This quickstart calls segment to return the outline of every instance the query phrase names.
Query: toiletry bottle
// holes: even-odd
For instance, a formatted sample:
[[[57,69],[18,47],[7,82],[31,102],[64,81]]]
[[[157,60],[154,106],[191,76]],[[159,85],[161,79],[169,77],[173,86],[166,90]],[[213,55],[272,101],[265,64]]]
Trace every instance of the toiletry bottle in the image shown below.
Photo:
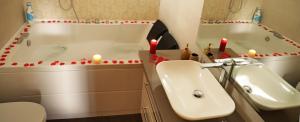
[[[190,58],[191,53],[188,47],[188,43],[186,47],[182,52],[181,56],[181,60],[189,60]]]
[[[262,18],[262,10],[260,8],[256,8],[255,12],[252,19],[253,23],[258,24],[261,22]]]
[[[26,5],[26,21],[30,24],[34,23],[33,22],[34,17],[32,7],[32,3],[31,2],[27,2]]]
[[[210,42],[208,46],[205,50],[204,48],[204,51],[207,57],[208,56],[209,58],[213,58],[213,54],[211,50],[212,46],[212,44]]]

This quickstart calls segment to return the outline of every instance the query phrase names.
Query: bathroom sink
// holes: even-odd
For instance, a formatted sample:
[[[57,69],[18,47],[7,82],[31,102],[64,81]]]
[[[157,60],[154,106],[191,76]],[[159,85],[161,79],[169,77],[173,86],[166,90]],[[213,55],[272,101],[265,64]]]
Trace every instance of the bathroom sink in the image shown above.
[[[263,65],[250,65],[246,66],[236,66],[233,72],[232,76],[237,83],[241,86],[246,93],[252,102],[253,101],[258,108],[264,110],[275,110],[295,107],[300,106],[300,93],[277,74],[272,72],[272,71],[265,66]]]
[[[235,104],[231,98],[219,83],[210,72],[209,70],[201,68],[201,63],[193,61],[188,60],[186,61],[178,60],[176,61],[172,61],[162,62],[158,64],[156,68],[163,87],[166,93],[170,103],[173,109],[178,115],[184,119],[189,120],[201,120],[215,118],[223,117],[231,114],[235,109]]]

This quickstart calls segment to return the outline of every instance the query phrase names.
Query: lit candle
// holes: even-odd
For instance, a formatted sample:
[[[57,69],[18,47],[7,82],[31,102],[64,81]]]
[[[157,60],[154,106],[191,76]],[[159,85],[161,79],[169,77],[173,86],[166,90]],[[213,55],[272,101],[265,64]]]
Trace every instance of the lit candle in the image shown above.
[[[220,44],[219,51],[224,52],[227,44],[228,42],[229,41],[225,38],[222,38],[220,42]]]
[[[156,54],[156,46],[157,48],[158,41],[153,39],[152,41],[151,39],[150,46],[150,53],[152,54]]]
[[[102,56],[98,54],[95,54],[93,57],[93,63],[95,64],[99,64],[101,62]]]
[[[254,57],[256,56],[256,50],[252,49],[251,48],[248,52],[248,56],[253,58]]]

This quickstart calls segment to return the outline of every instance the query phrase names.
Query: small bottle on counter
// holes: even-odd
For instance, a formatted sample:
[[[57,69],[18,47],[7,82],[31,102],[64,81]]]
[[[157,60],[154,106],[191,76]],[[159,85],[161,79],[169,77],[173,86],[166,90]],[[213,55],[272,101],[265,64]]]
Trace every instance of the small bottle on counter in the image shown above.
[[[188,47],[188,43],[186,47],[182,52],[181,56],[181,60],[189,60],[190,58],[191,52]]]
[[[212,44],[210,42],[208,46],[205,50],[204,48],[204,51],[207,57],[208,56],[209,58],[213,58],[213,53],[211,52]]]

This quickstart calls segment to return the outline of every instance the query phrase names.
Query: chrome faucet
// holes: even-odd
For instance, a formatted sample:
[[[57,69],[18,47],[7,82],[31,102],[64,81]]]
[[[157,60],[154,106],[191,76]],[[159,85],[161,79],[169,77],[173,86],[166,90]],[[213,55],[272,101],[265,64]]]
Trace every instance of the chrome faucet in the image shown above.
[[[262,65],[262,63],[260,63],[254,59],[248,58],[229,58],[227,59],[217,59],[216,58],[215,63],[205,63],[200,66],[203,68],[220,68],[222,69],[221,74],[219,78],[219,81],[224,88],[225,88],[228,82],[232,76],[233,71],[235,67],[236,66],[253,65]],[[226,67],[227,67],[230,66],[230,68],[228,72],[226,72]]]
[[[28,38],[29,34],[30,33],[23,33],[23,35],[22,33],[20,37],[17,41],[17,44],[21,44],[24,40]]]

